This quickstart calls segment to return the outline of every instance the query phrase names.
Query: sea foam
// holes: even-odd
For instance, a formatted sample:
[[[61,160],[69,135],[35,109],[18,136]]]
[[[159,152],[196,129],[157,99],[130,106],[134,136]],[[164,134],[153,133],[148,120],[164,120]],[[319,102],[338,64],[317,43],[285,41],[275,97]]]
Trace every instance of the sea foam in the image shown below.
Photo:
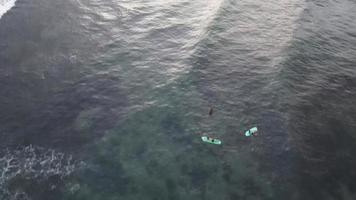
[[[2,16],[15,5],[16,0],[0,0],[0,20]]]
[[[23,200],[30,200],[30,198],[22,186],[27,186],[21,184],[14,187],[11,183],[21,180],[25,180],[32,183],[31,188],[35,188],[38,183],[46,183],[50,190],[57,188],[64,179],[72,174],[78,165],[78,163],[71,156],[54,150],[30,145],[16,150],[0,150],[0,199]],[[37,185],[39,187],[44,187],[40,185]]]

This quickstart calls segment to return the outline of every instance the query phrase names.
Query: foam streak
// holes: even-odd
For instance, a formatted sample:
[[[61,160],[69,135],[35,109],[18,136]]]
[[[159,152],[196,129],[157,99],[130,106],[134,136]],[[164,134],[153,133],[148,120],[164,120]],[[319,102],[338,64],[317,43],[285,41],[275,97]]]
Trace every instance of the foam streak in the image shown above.
[[[2,16],[14,6],[15,6],[15,4],[16,0],[0,0],[0,20]]]

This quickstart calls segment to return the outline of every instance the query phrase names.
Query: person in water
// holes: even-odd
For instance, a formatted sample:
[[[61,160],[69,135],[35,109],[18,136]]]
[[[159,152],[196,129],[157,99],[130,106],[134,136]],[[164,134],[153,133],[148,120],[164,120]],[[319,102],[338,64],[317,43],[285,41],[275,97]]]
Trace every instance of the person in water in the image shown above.
[[[253,136],[257,136],[257,131],[251,132],[253,131],[249,131],[252,137]]]
[[[212,116],[213,112],[213,108],[211,107],[210,106],[209,112],[209,116]]]

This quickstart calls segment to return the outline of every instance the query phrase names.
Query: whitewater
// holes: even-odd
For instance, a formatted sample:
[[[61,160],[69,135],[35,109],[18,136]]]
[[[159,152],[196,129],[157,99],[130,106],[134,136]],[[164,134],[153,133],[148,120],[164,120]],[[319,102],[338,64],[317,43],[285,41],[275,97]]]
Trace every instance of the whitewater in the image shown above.
[[[2,16],[14,6],[15,6],[15,4],[16,0],[0,0],[0,18],[1,20]]]

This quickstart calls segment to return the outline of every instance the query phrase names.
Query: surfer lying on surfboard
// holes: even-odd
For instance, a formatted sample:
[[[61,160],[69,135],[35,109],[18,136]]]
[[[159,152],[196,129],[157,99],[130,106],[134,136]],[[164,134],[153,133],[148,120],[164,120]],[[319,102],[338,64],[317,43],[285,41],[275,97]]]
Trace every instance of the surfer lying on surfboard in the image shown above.
[[[214,144],[220,145],[222,143],[221,140],[212,138],[208,136],[202,136],[201,138],[203,142]]]
[[[254,127],[250,129],[245,132],[245,136],[249,137],[250,136],[257,136],[257,131],[258,131],[257,127]]]

